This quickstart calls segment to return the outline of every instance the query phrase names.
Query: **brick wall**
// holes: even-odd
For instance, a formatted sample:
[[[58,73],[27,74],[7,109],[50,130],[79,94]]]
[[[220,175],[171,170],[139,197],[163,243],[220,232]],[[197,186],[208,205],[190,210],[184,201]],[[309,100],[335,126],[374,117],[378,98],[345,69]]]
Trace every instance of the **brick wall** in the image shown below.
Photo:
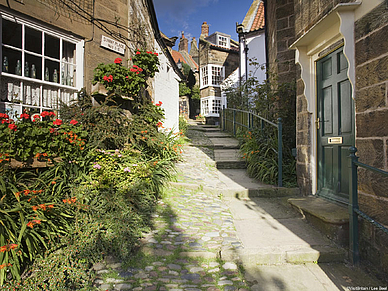
[[[386,2],[382,4],[360,19],[355,24],[356,79],[356,145],[360,162],[365,163],[383,170],[388,171],[388,128],[387,124],[388,118],[388,14]],[[379,175],[360,169],[359,174],[359,197],[360,209],[381,223],[388,226],[388,216],[387,212],[388,206],[388,177],[384,178]],[[388,275],[388,236],[368,223],[363,222],[360,233],[361,241],[361,253],[363,257],[368,259]]]

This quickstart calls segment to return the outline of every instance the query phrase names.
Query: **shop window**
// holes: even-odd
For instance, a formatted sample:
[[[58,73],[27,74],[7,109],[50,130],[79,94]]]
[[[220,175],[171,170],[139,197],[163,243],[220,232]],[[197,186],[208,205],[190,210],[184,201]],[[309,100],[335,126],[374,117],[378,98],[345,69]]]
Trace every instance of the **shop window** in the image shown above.
[[[83,50],[82,40],[70,36],[8,14],[0,11],[1,21],[1,32],[2,38],[1,53],[2,63],[0,81],[0,111],[13,111],[19,114],[26,109],[32,112],[39,112],[45,110],[56,110],[61,102],[68,103],[75,99],[77,91],[83,86],[81,77],[77,81],[77,76],[83,76],[83,64],[75,61],[82,60]]]

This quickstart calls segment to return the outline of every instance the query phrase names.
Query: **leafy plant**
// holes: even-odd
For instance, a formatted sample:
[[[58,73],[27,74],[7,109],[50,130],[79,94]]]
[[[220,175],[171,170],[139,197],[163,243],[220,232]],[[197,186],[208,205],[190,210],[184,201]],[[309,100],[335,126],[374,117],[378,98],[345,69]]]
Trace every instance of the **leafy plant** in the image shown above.
[[[81,156],[87,141],[87,133],[77,120],[70,120],[66,123],[56,117],[54,112],[43,111],[41,114],[35,114],[31,116],[27,110],[18,117],[16,121],[10,119],[7,114],[1,114],[0,117],[1,122],[0,127],[0,153],[7,154],[10,158],[27,163],[31,163],[34,157],[44,161],[53,162],[55,158],[60,158],[66,160],[71,160]]]
[[[278,181],[278,142],[276,129],[267,129],[262,130],[248,131],[241,132],[238,134],[241,144],[240,150],[247,163],[247,171],[250,176],[255,178],[264,183],[268,184],[277,185]],[[288,187],[296,187],[296,171],[295,173],[296,166],[295,159],[288,148],[283,148],[283,186]]]

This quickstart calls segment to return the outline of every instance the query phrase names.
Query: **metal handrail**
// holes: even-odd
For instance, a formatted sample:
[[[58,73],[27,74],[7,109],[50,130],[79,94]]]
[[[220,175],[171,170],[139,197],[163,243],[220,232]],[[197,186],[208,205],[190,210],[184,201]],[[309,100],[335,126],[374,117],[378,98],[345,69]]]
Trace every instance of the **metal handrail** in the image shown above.
[[[252,112],[238,109],[231,108],[227,108],[226,109],[224,105],[220,112],[221,120],[221,126],[223,131],[227,130],[227,125],[226,127],[227,122],[232,122],[232,132],[233,136],[236,136],[237,130],[237,125],[245,128],[249,130],[254,128],[254,117],[260,119],[261,129],[264,129],[264,124],[267,123],[272,126],[276,127],[278,132],[278,186],[281,187],[283,186],[283,169],[282,165],[283,163],[282,158],[283,154],[282,141],[282,119],[278,117],[278,122],[277,124],[270,121]],[[246,119],[242,118],[241,122],[236,121],[236,111],[246,115]],[[231,120],[227,118],[226,113],[227,111],[231,111],[233,114],[233,119]],[[245,119],[247,124],[243,123]]]
[[[350,169],[349,176],[350,180],[349,187],[349,249],[351,254],[350,258],[353,264],[358,264],[360,259],[359,248],[358,216],[362,217],[362,218],[371,223],[384,232],[388,235],[388,228],[387,228],[366,214],[359,210],[358,199],[358,175],[357,171],[358,167],[361,167],[371,171],[375,172],[384,176],[388,176],[388,172],[379,169],[366,164],[364,164],[358,161],[358,157],[356,155],[357,149],[354,147],[350,147],[349,150],[350,153],[349,158],[349,165]]]

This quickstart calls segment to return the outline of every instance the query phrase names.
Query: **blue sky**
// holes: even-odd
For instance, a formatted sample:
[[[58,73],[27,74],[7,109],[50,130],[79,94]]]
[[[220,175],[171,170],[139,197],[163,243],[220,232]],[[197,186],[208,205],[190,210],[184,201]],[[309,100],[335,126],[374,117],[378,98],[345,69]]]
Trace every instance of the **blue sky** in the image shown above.
[[[209,35],[216,31],[222,32],[231,35],[234,40],[239,40],[235,31],[237,22],[241,24],[253,0],[153,0],[157,16],[159,27],[162,32],[169,37],[177,36],[180,37],[182,30],[190,41],[193,36],[198,40],[201,32],[201,25],[205,20],[209,25]],[[176,44],[180,43],[178,38]],[[177,49],[176,45],[173,49]]]

